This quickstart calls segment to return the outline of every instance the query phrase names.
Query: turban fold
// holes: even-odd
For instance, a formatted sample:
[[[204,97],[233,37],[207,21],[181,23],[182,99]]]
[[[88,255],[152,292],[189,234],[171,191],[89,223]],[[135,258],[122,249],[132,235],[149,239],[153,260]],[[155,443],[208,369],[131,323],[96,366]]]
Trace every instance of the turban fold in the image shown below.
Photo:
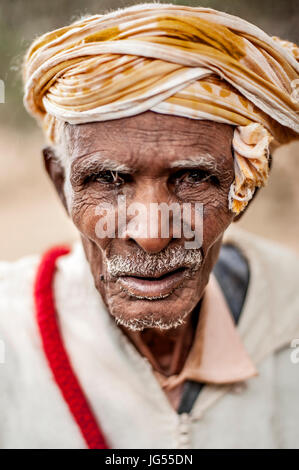
[[[46,34],[37,39],[29,49],[24,61],[25,105],[29,113],[41,123],[49,142],[58,143],[62,123],[67,122],[71,124],[111,120],[135,115],[148,110],[160,113],[198,119],[206,119],[235,126],[233,140],[235,179],[229,193],[229,206],[236,213],[240,212],[252,197],[255,188],[265,184],[268,176],[268,161],[270,148],[298,138],[299,128],[298,116],[299,106],[294,96],[294,85],[298,85],[299,72],[298,57],[298,48],[295,44],[269,36],[257,27],[237,17],[211,9],[162,4],[144,4],[118,10],[111,13],[84,18],[68,26]]]

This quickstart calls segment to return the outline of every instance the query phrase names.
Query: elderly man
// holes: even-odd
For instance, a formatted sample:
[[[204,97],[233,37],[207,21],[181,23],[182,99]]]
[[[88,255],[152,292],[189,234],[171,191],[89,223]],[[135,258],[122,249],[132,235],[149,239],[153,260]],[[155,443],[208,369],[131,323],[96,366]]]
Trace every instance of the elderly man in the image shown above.
[[[253,25],[235,17],[210,9],[158,4],[145,4],[83,19],[35,40],[24,60],[25,106],[42,126],[49,143],[43,152],[46,169],[66,210],[80,233],[82,243],[69,247],[56,247],[43,254],[0,265],[0,333],[5,349],[5,361],[0,366],[0,446],[30,448],[186,448],[298,447],[298,369],[291,359],[290,341],[299,336],[298,258],[285,248],[241,231],[226,231],[232,222],[238,219],[250,202],[257,188],[267,183],[272,149],[298,137],[298,103],[292,98],[293,84],[298,78],[297,45],[271,37]]]

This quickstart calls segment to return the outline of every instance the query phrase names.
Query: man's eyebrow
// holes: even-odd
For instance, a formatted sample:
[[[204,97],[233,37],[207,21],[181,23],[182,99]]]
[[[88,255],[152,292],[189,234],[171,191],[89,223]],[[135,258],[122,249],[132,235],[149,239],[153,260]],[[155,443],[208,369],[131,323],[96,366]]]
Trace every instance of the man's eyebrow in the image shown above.
[[[89,175],[95,172],[106,171],[114,171],[124,173],[132,174],[135,170],[131,167],[125,164],[112,159],[108,158],[103,155],[99,153],[95,153],[90,156],[86,157],[80,157],[74,161],[71,166],[72,168],[73,177],[79,180],[83,176]]]
[[[199,167],[212,171],[218,171],[218,167],[217,164],[215,157],[214,159],[210,154],[205,154],[203,155],[191,156],[181,160],[177,160],[171,163],[170,167],[179,169],[186,168],[195,168]]]

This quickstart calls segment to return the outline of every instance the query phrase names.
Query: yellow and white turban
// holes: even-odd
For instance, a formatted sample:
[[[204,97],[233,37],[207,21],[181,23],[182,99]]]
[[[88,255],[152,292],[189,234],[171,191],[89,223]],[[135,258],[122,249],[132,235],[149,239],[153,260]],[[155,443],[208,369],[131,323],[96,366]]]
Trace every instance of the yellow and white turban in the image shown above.
[[[270,148],[298,138],[299,130],[298,112],[299,104],[294,97],[299,76],[299,49],[295,44],[269,36],[257,27],[237,17],[211,9],[154,3],[139,5],[122,9],[103,15],[90,16],[65,27],[46,34],[34,41],[25,58],[24,67],[25,96],[24,102],[28,112],[40,121],[49,141],[55,144],[59,141],[59,132],[62,123],[67,122],[73,124],[116,119],[135,115],[150,110],[155,112],[197,119],[206,119],[235,125],[233,140],[235,179],[229,194],[229,206],[235,213],[239,213],[247,204],[256,188],[265,184],[268,176],[268,160]]]

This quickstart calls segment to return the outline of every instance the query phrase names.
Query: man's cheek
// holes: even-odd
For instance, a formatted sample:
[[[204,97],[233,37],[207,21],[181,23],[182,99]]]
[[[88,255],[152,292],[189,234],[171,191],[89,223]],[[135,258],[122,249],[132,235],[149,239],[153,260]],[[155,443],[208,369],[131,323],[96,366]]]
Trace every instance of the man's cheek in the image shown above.
[[[94,240],[96,237],[95,228],[99,217],[96,212],[97,205],[95,201],[88,198],[82,197],[74,198],[71,210],[71,217],[75,225],[80,232],[84,235]]]
[[[227,228],[232,221],[233,216],[225,206],[224,203],[219,203],[214,204],[212,203],[208,204],[203,207],[203,245],[206,249],[215,243]]]

